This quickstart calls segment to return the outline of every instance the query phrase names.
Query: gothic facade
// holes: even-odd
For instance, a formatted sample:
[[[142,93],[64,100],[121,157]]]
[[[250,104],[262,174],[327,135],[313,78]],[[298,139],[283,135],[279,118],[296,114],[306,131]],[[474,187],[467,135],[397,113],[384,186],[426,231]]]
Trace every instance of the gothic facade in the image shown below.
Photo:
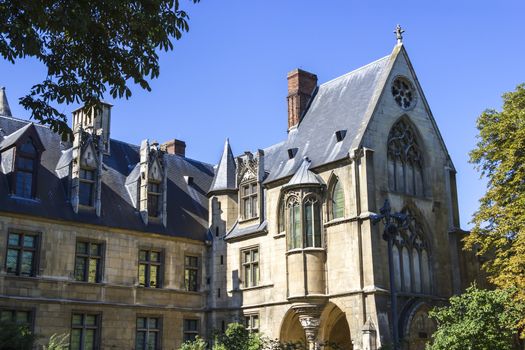
[[[429,309],[464,289],[475,277],[476,265],[472,256],[462,251],[460,241],[465,232],[460,229],[454,167],[402,42],[398,42],[390,55],[318,86],[316,75],[297,69],[288,74],[288,138],[280,143],[235,157],[227,140],[217,166],[186,158],[184,141],[174,140],[162,144],[145,140],[138,146],[110,139],[111,104],[104,104],[97,114],[79,109],[73,113],[73,142],[64,142],[48,128],[11,117],[4,90],[0,99],[0,317],[29,323],[34,332],[47,338],[54,333],[71,333],[71,349],[175,349],[185,340],[208,335],[234,321],[243,322],[249,329],[286,342],[303,342],[312,350],[324,343],[338,344],[343,349],[376,350],[392,342],[392,305],[390,301],[388,246],[383,237],[383,224],[372,219],[386,200],[409,220],[393,236],[391,255],[397,308],[397,330],[404,349],[422,349],[436,326],[427,317]]]

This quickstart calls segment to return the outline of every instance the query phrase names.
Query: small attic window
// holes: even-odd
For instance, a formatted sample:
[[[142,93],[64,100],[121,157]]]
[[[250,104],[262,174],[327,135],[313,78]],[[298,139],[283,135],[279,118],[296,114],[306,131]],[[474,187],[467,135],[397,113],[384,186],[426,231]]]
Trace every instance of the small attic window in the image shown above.
[[[298,149],[299,148],[291,148],[287,150],[289,159],[293,159],[297,153]]]
[[[338,143],[339,142],[343,140],[346,135],[347,130],[338,130],[335,132],[335,136]]]
[[[190,176],[184,176],[185,181],[188,185],[192,185],[194,180],[194,178]]]

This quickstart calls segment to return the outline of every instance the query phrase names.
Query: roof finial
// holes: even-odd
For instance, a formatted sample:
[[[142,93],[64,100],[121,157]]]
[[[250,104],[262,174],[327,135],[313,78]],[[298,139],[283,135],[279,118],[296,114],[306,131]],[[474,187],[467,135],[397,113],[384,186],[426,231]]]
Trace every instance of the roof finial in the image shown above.
[[[403,38],[402,34],[406,31],[405,30],[404,31],[398,23],[394,32],[396,35],[398,45],[399,44],[401,44],[403,39]]]

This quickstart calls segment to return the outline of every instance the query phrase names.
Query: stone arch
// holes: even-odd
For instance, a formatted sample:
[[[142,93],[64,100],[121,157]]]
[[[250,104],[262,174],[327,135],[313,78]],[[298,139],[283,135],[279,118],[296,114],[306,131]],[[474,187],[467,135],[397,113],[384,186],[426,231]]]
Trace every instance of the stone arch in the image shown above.
[[[405,307],[401,315],[401,321],[400,328],[403,350],[425,350],[425,346],[431,339],[431,335],[436,331],[437,327],[436,322],[428,317],[428,313],[431,308],[429,304],[424,301],[418,300],[411,300]]]
[[[279,340],[284,343],[297,343],[306,344],[306,336],[303,328],[300,323],[298,314],[293,310],[289,309],[285,315],[281,324]]]
[[[324,308],[321,314],[320,321],[320,327],[318,336],[318,340],[322,343],[337,345],[339,349],[353,349],[350,330],[346,315],[338,306],[331,302],[329,302]],[[327,345],[326,349],[331,349],[331,347]]]

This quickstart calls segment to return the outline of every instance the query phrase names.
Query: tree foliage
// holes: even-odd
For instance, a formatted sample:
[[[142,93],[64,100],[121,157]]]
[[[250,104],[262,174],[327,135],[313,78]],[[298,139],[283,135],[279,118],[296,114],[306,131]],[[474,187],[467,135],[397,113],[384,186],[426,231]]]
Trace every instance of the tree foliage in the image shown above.
[[[173,41],[179,39],[188,29],[188,14],[180,8],[179,0],[0,0],[0,56],[13,63],[20,58],[33,57],[43,63],[47,69],[45,79],[33,86],[28,94],[20,99],[22,106],[30,111],[33,118],[63,135],[70,133],[67,123],[67,117],[54,106],[58,104],[84,103],[88,109],[96,107],[106,91],[114,98],[127,98],[131,97],[130,82],[150,91],[149,79],[157,78],[160,72],[158,50],[168,51],[173,49]],[[190,0],[196,4],[200,0]]]
[[[478,119],[477,126],[479,131],[477,147],[470,153],[471,161],[488,181],[487,191],[480,201],[480,206],[473,218],[474,226],[470,235],[466,237],[467,248],[478,248],[478,254],[488,260],[483,265],[491,282],[502,288],[513,287],[517,289],[516,299],[525,304],[525,85],[519,85],[514,92],[503,94],[503,110],[499,112],[494,110],[485,110]],[[520,324],[525,327],[525,313]]]
[[[525,311],[524,305],[517,302],[512,298],[514,291],[498,289],[490,291],[481,289],[471,286],[464,294],[451,297],[449,301],[451,305],[431,310],[429,315],[437,321],[438,329],[432,336],[432,344],[427,345],[427,350],[512,350],[518,330],[517,323]]]
[[[30,350],[33,348],[33,344],[35,340],[35,336],[34,336],[26,325],[8,321],[0,321],[0,349],[5,350]]]

